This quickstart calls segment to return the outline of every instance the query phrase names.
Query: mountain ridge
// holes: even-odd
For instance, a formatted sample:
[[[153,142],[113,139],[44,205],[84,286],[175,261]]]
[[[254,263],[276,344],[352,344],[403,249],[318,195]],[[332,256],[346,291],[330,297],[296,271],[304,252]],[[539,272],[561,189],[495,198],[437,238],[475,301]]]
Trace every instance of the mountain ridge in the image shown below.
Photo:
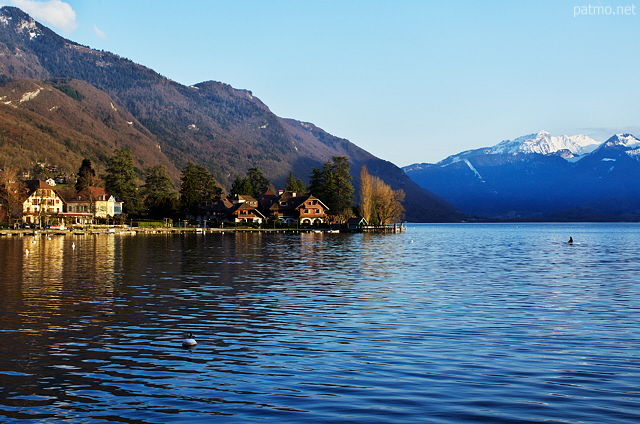
[[[640,189],[630,182],[640,177],[640,140],[629,134],[616,134],[601,144],[583,135],[555,137],[555,143],[553,137],[545,131],[499,143],[492,147],[470,150],[449,157],[435,164],[414,164],[404,168],[405,172],[422,187],[429,189],[446,199],[465,213],[492,219],[579,220],[640,220]],[[540,142],[544,138],[548,144],[537,151],[530,149],[534,139]]]
[[[278,117],[259,99],[249,91],[237,89],[221,82],[209,81],[187,86],[168,79],[153,70],[111,53],[94,50],[59,36],[17,8],[3,7],[0,11],[0,53],[6,53],[0,63],[0,72],[5,80],[24,78],[45,81],[62,78],[82,81],[103,92],[111,99],[114,106],[129,112],[148,139],[157,143],[162,154],[155,156],[155,161],[170,160],[173,169],[180,169],[189,161],[202,164],[217,175],[218,181],[228,188],[232,180],[252,167],[259,167],[274,184],[283,186],[289,171],[306,178],[313,167],[320,167],[333,156],[347,156],[352,164],[352,174],[357,185],[360,166],[365,164],[395,189],[401,188],[406,191],[407,219],[411,221],[449,221],[461,219],[462,215],[440,197],[422,189],[404,174],[400,168],[374,156],[347,140],[336,137],[313,125]]]

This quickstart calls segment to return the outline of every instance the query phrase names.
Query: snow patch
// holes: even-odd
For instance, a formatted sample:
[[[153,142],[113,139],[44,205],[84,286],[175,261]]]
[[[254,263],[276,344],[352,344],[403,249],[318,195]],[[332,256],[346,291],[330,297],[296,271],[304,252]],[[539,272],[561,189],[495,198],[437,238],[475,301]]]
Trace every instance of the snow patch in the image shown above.
[[[609,158],[604,158],[600,160],[603,161],[608,161],[615,162],[616,160],[617,159]]]
[[[53,112],[59,109],[59,106],[54,106],[48,109],[50,111],[48,112]]]
[[[38,28],[35,21],[32,18],[31,20],[27,20],[21,21],[17,28],[18,31],[27,32],[31,40],[41,35],[42,34],[40,30]]]
[[[112,102],[110,104],[111,108],[115,111],[117,111],[117,109]]]
[[[197,131],[200,129],[194,124],[190,124],[188,127],[188,129],[193,131]]]
[[[475,167],[471,164],[469,160],[465,159],[464,161],[466,164],[476,176],[479,179],[483,182],[484,182],[484,180],[480,173],[477,171]]]
[[[39,95],[39,94],[42,90],[43,89],[39,87],[37,90],[30,92],[24,93],[19,102],[22,103],[32,100]]]
[[[265,124],[259,127],[260,129],[264,129],[268,127],[268,123],[266,124]]]
[[[127,121],[128,126],[129,125],[133,125],[133,122],[131,121]]]

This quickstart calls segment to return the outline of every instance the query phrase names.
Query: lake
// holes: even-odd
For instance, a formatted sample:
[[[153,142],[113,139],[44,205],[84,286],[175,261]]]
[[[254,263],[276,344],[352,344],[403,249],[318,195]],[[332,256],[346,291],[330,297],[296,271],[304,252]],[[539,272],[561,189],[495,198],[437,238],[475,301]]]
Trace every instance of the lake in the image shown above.
[[[0,237],[0,422],[19,423],[175,423],[212,422],[235,423],[640,423],[640,224],[520,224],[410,224],[403,234],[286,234],[240,233],[137,236],[133,235]],[[192,332],[199,345],[190,350],[180,347],[185,332]]]

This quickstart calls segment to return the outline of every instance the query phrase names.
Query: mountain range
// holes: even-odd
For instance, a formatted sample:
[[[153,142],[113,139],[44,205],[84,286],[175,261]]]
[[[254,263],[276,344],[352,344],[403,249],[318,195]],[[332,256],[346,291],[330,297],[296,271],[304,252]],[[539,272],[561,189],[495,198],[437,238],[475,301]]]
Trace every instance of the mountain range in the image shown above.
[[[259,167],[276,187],[282,187],[290,170],[297,177],[307,180],[312,168],[319,168],[333,156],[346,156],[350,160],[354,184],[357,188],[360,166],[366,165],[370,174],[380,177],[393,188],[405,190],[406,220],[420,222],[458,221],[464,216],[442,198],[420,187],[397,166],[373,155],[347,140],[330,134],[310,123],[278,117],[250,91],[238,89],[222,82],[206,81],[189,87],[168,79],[153,70],[111,53],[92,49],[61,37],[16,7],[3,7],[0,11],[0,166],[31,168],[36,163],[52,164],[69,173],[76,173],[83,158],[91,158],[100,173],[117,148],[129,147],[133,152],[140,175],[145,167],[163,164],[174,181],[178,182],[181,170],[189,161],[203,165],[213,172],[222,186],[228,188],[235,177],[246,173],[249,168]]]
[[[553,136],[544,130],[538,133],[500,142],[492,147],[470,150],[449,157],[435,164],[424,163],[411,165],[403,168],[408,175],[423,188],[430,190],[448,200],[462,212],[478,217],[497,219],[575,221],[630,220],[640,220],[640,187],[637,183],[640,178],[640,140],[631,134],[616,134],[602,144],[584,135],[568,136]]]

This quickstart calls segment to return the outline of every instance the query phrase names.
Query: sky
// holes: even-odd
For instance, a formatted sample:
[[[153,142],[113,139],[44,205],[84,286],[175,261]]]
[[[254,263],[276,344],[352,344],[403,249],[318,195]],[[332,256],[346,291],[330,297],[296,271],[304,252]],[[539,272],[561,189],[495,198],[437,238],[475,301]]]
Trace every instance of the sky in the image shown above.
[[[367,0],[0,0],[0,5],[15,5],[64,37],[96,49],[112,52],[148,67],[186,86],[211,79],[254,92],[276,115],[313,123],[334,135],[345,138],[368,151],[399,166],[425,162],[434,163],[464,150],[492,146],[504,140],[545,130],[554,135],[586,134],[602,142],[615,133],[628,132],[640,136],[640,71],[640,3],[626,0],[482,1]]]

